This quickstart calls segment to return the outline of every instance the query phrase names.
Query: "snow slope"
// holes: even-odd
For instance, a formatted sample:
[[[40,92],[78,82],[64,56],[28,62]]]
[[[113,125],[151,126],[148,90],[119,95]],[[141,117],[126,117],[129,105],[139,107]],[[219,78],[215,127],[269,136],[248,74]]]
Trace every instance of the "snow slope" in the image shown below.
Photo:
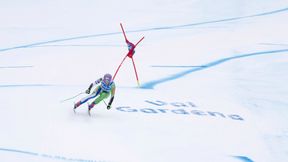
[[[288,64],[287,0],[249,0],[218,0],[217,4],[207,0],[131,1],[127,0],[110,2],[86,0],[82,1],[70,1],[66,0],[54,1],[12,1],[0,2],[1,23],[0,28],[0,98],[0,160],[10,162],[27,161],[128,162],[157,162],[161,161],[172,162],[176,161],[221,162],[287,162],[288,140],[288,116],[287,105],[288,89],[286,85]],[[135,42],[145,35],[145,39],[137,46],[135,58],[141,86],[137,87],[136,81],[131,60],[126,59],[115,80],[117,88],[112,110],[106,110],[105,104],[101,103],[92,110],[92,116],[88,117],[86,104],[82,105],[75,115],[72,110],[73,104],[86,94],[74,96],[86,90],[90,83],[108,72],[113,74],[127,52],[127,48],[120,27],[119,22],[123,23],[130,41]]]

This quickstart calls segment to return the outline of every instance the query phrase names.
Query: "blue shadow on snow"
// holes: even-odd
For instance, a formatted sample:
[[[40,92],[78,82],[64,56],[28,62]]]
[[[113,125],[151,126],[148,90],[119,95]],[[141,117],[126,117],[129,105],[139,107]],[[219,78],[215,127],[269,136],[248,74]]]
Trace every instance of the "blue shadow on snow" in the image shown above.
[[[288,52],[288,49],[281,49],[279,50],[265,51],[252,53],[244,54],[236,56],[224,58],[219,60],[214,61],[210,63],[204,64],[206,65],[196,67],[196,68],[192,66],[192,68],[188,70],[183,71],[170,76],[155,80],[148,82],[145,83],[140,86],[140,88],[147,89],[152,89],[157,85],[166,82],[178,79],[179,78],[194,72],[206,69],[223,63],[229,61],[236,59],[237,59],[254,56],[261,55],[275,54],[279,53]]]

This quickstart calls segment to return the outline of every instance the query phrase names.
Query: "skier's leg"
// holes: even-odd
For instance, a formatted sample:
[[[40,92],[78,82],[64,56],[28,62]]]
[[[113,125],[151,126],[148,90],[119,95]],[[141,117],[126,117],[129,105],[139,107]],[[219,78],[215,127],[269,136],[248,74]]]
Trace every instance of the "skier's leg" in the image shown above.
[[[89,105],[89,109],[92,109],[95,105],[99,103],[103,100],[109,97],[110,93],[106,92],[101,92],[99,97],[98,97]]]
[[[93,98],[94,98],[101,92],[101,88],[99,87],[98,87],[93,91],[94,92],[89,95],[81,99],[79,102],[75,103],[74,108],[75,109],[81,105],[82,104]]]

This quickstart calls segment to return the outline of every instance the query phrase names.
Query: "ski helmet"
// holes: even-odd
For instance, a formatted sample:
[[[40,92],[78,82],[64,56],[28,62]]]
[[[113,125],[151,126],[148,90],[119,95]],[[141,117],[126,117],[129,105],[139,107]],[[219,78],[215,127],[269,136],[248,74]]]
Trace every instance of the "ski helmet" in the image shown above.
[[[108,73],[106,74],[105,74],[103,78],[103,82],[107,85],[109,85],[112,81],[112,75]]]

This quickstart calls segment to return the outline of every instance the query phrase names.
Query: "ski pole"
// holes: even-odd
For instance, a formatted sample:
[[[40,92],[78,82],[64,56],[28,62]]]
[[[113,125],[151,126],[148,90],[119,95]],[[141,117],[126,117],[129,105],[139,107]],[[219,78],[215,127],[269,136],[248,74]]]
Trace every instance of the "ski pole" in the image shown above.
[[[63,103],[64,102],[75,98],[82,94],[86,93],[84,92],[82,92],[72,97],[65,99],[59,102]]]
[[[105,101],[104,99],[103,102],[104,102],[106,106],[108,106],[106,102]]]

